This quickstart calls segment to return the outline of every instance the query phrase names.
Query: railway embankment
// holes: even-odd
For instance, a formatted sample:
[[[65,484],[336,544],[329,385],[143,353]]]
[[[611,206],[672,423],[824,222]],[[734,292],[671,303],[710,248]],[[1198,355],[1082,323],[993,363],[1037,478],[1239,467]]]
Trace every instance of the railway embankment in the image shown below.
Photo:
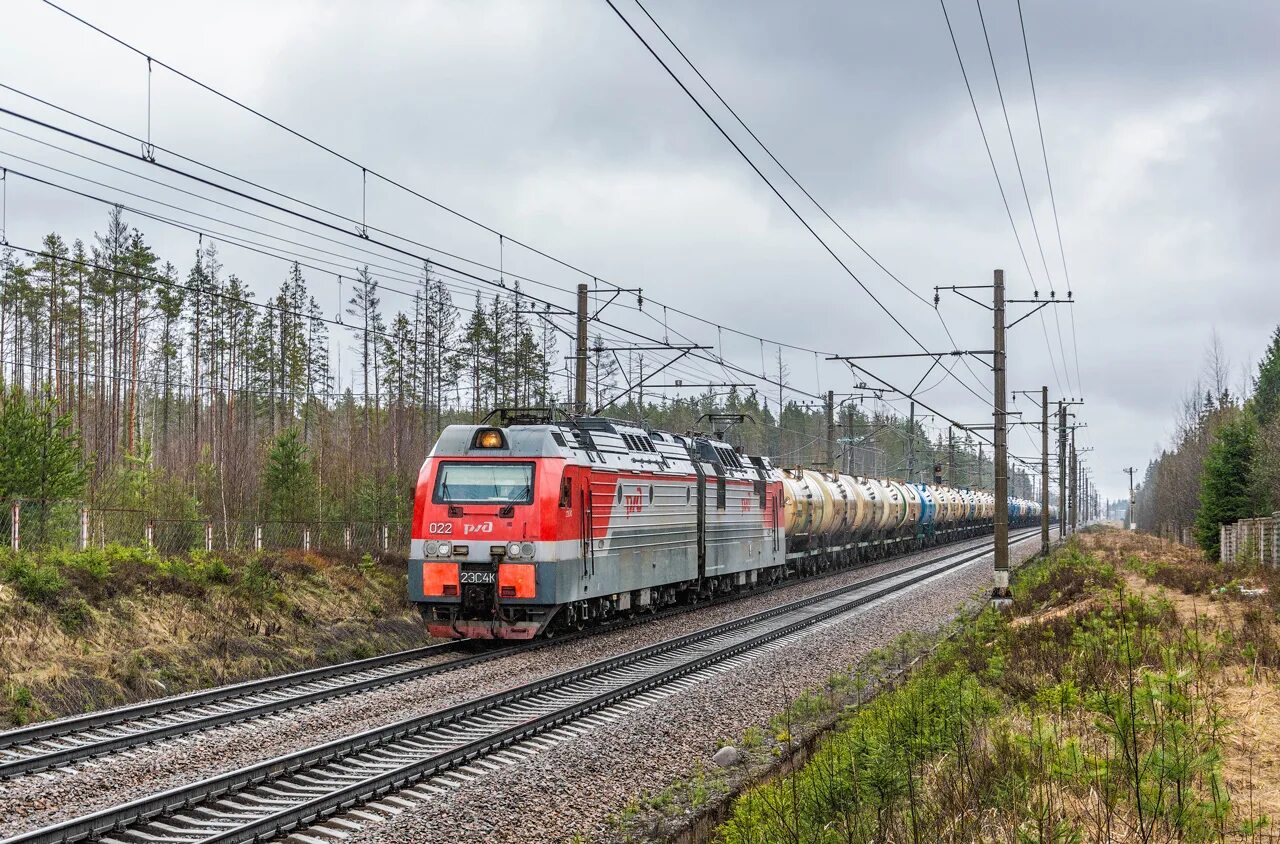
[[[419,646],[428,641],[420,620],[405,600],[404,561],[398,558],[338,557],[299,553],[159,555],[146,549],[109,547],[77,552],[0,553],[0,729],[44,719]]]
[[[841,841],[1112,840],[1267,841],[1280,815],[1280,735],[1272,716],[1280,702],[1280,576],[1272,569],[1225,568],[1204,560],[1198,551],[1109,528],[1084,532],[1046,559],[1026,565],[1015,581],[1013,612],[986,610],[933,640],[904,639],[802,695],[765,725],[729,739],[739,764],[706,767],[693,778],[640,798],[615,819],[611,840],[758,841],[825,840],[833,836]]]

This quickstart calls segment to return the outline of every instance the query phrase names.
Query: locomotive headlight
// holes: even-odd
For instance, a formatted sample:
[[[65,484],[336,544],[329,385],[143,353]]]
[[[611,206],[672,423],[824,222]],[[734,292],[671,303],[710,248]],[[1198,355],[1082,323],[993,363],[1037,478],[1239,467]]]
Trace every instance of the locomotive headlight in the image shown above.
[[[532,557],[534,554],[534,544],[526,542],[522,544],[521,549],[522,556],[527,557]]]
[[[506,447],[505,439],[501,430],[491,428],[478,430],[474,436],[473,441],[473,448],[484,449],[500,449]]]
[[[507,547],[507,555],[510,557],[517,557],[521,556],[521,544],[517,542],[511,542]]]
[[[450,542],[440,542],[436,549],[436,553],[440,556],[449,557],[452,553],[452,546]]]

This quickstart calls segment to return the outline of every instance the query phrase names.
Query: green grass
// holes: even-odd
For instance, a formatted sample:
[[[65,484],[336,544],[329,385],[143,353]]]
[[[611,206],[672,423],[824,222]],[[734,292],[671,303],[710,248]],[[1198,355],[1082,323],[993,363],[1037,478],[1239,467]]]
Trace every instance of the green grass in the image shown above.
[[[940,647],[901,685],[848,712],[800,771],[745,792],[717,836],[721,844],[764,844],[768,842],[899,842],[992,840],[1050,842],[1105,840],[1122,828],[1141,841],[1213,841],[1265,821],[1232,804],[1221,773],[1225,724],[1210,681],[1223,666],[1259,660],[1261,618],[1254,633],[1214,634],[1180,624],[1167,599],[1129,594],[1113,567],[1073,544],[1023,570],[1014,584],[1014,617],[986,610]],[[779,744],[790,738],[787,726],[829,697],[811,692],[772,723]],[[895,656],[891,647],[874,659],[880,672]]]

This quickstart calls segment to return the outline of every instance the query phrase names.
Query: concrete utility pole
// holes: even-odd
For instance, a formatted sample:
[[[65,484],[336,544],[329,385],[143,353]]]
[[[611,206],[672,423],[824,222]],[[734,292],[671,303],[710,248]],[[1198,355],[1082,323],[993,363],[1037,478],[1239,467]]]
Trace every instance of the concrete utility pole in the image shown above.
[[[909,408],[908,455],[908,479],[912,481],[916,481],[915,470],[915,402],[911,400]]]
[[[1049,552],[1050,538],[1049,491],[1049,427],[1048,390],[1047,386],[1042,386],[1041,404],[1042,408],[1042,457],[1041,488],[1042,507],[1041,526],[1042,554],[1047,556]]]
[[[1061,400],[1058,403],[1058,451],[1059,497],[1059,538],[1065,538],[1067,529],[1067,508],[1066,475],[1067,463],[1066,440],[1066,426],[1067,412],[1065,402]]]
[[[1070,513],[1070,530],[1074,533],[1077,527],[1078,479],[1078,472],[1077,455],[1075,441],[1075,431],[1074,426],[1071,431],[1070,446],[1070,487],[1069,491]]]
[[[577,326],[576,335],[574,413],[578,415],[585,415],[587,411],[586,406],[587,378],[588,284],[580,283],[577,290]]]
[[[1010,597],[1009,589],[1008,508],[1008,472],[1006,402],[1006,338],[1004,272],[997,268],[994,272],[993,303],[993,330],[994,412],[993,422],[995,507],[994,520],[994,580],[992,598],[996,601],[1007,601]]]
[[[983,476],[983,471],[982,467],[983,459],[983,449],[980,441],[978,445],[977,462],[977,480],[976,485],[971,481],[971,485],[976,489],[982,488]]]
[[[1137,470],[1133,466],[1122,470],[1129,475],[1129,501],[1125,516],[1125,530],[1132,530],[1135,523],[1134,514],[1134,509],[1136,501],[1134,492],[1133,479],[1134,474]]]
[[[826,464],[829,470],[833,472],[836,470],[835,455],[834,391],[829,390],[826,395],[825,404],[826,426]]]

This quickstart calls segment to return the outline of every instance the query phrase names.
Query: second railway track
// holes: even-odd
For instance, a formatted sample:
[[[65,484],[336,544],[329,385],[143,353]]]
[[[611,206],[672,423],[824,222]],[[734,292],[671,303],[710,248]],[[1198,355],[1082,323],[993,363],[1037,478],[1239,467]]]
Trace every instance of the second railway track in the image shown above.
[[[538,643],[486,649],[478,653],[466,653],[467,642],[447,642],[356,661],[292,673],[36,724],[0,734],[0,780],[46,771],[161,741],[242,722],[345,696],[490,662],[525,648],[561,643],[571,638],[651,620],[654,616],[644,616],[636,620]],[[765,587],[716,601],[733,600],[796,584],[788,580],[779,586]],[[696,609],[701,605],[660,612],[659,616]],[[956,553],[962,553],[975,546],[966,542]],[[460,652],[456,659],[439,659]],[[830,574],[851,571],[846,567]]]
[[[464,650],[465,642],[447,642],[372,658],[278,676],[38,724],[0,734],[0,779],[38,772],[160,740],[212,728],[382,686],[462,668],[503,656],[516,648],[492,650],[439,662],[434,659]]]
[[[115,842],[226,842],[259,840],[306,827],[370,800],[401,800],[395,793],[421,800],[448,785],[451,770],[476,773],[503,761],[518,743],[582,719],[588,721],[632,698],[663,694],[675,684],[708,671],[727,670],[739,661],[862,606],[989,555],[989,541],[977,548],[967,547],[825,592],[429,714],[334,741],[15,837],[0,844],[46,844],[92,840]],[[1011,541],[1012,545],[1034,538],[1034,530]]]

